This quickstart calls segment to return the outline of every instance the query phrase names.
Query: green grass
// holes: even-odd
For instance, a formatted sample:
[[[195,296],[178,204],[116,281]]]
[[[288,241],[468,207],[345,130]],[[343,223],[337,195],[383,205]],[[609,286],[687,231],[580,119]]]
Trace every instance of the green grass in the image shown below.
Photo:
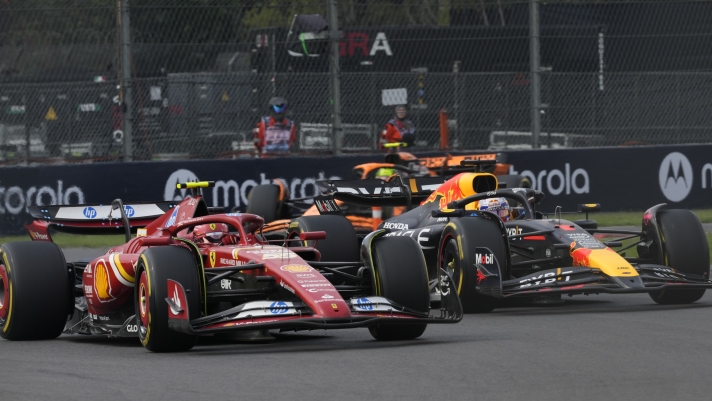
[[[589,213],[589,219],[596,220],[598,223],[599,227],[622,226],[635,226],[639,227],[642,225],[643,211],[637,211],[633,212],[607,212]],[[712,209],[704,209],[700,210],[692,210],[698,217],[702,223],[712,223]],[[581,213],[582,214],[565,214],[561,217],[570,220],[585,219],[585,214]],[[548,216],[552,218],[553,214]]]
[[[60,233],[53,233],[52,236],[53,242],[57,243],[60,247],[65,248],[85,247],[90,248],[99,248],[115,246],[125,243],[125,239],[124,235],[95,235],[91,236]],[[23,236],[12,236],[0,237],[0,244],[8,242],[23,241],[30,241],[31,239],[28,234]]]

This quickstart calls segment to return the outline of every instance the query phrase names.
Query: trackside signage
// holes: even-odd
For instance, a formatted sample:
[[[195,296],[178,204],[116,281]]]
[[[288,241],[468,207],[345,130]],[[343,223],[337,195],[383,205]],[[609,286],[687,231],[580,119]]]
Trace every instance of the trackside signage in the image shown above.
[[[316,192],[315,182],[320,179],[353,178],[351,168],[358,164],[383,161],[383,153],[363,156],[283,158],[272,159],[205,160],[177,162],[98,163],[94,164],[0,168],[0,235],[22,234],[22,225],[31,220],[25,208],[31,205],[69,205],[85,203],[107,204],[119,197],[126,202],[182,199],[189,192],[175,188],[176,183],[199,179],[216,181],[216,186],[204,191],[208,206],[237,207],[243,210],[247,206],[249,192],[254,186],[267,183],[274,178],[281,178],[286,182],[293,197],[311,196]],[[668,146],[597,148],[514,151],[506,153],[507,163],[511,164],[510,173],[526,176],[535,187],[547,193],[540,210],[552,213],[557,205],[572,212],[579,203],[601,203],[604,211],[643,210],[654,204],[665,203],[674,208],[699,208],[712,207],[712,145]],[[80,211],[92,215],[92,210]],[[428,156],[442,155],[439,151]]]
[[[179,200],[188,194],[187,190],[176,189],[176,183],[197,180],[216,181],[216,187],[205,189],[204,194],[208,206],[220,206],[230,209],[236,206],[244,210],[251,189],[256,185],[270,183],[271,179],[280,178],[286,181],[293,197],[313,196],[317,190],[316,181],[322,179],[352,178],[352,166],[374,160],[374,156],[353,156],[338,158],[289,158],[267,159],[207,160],[176,162],[98,163],[94,164],[0,168],[0,235],[23,234],[22,225],[30,221],[27,207],[33,205],[68,205],[88,203],[107,204],[119,197],[126,203],[138,201]],[[76,212],[86,218],[102,218],[96,207]]]
[[[530,179],[534,187],[547,193],[543,209],[552,212],[557,205],[570,210],[580,203],[601,203],[604,211],[631,210],[643,210],[657,203],[666,203],[672,208],[697,208],[712,207],[712,145],[691,145],[687,146],[658,146],[552,150],[512,152],[507,152],[507,162],[512,164],[509,173],[524,175]]]

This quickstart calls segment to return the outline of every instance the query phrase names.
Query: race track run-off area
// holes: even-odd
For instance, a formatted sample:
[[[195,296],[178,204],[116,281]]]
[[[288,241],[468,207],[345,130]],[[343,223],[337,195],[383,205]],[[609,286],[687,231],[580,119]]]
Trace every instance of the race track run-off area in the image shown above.
[[[265,400],[297,399],[306,400],[589,400],[615,399],[636,400],[708,399],[711,391],[709,339],[712,335],[712,291],[694,305],[658,306],[646,294],[574,296],[559,306],[532,306],[515,302],[486,315],[468,315],[457,325],[430,325],[421,338],[413,341],[375,342],[366,329],[323,331],[275,334],[276,340],[266,343],[246,343],[228,339],[202,338],[192,351],[178,354],[158,354],[145,351],[137,339],[110,339],[98,336],[64,336],[52,341],[22,342],[0,341],[2,400],[66,400],[91,399],[114,400],[207,400],[220,399]]]

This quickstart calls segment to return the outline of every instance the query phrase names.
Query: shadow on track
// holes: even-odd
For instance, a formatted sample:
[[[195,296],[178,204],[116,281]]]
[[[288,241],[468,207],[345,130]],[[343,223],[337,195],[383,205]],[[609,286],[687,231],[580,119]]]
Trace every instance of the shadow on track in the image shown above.
[[[199,337],[197,344],[188,354],[212,355],[241,354],[265,354],[335,352],[351,350],[373,350],[412,347],[425,347],[431,345],[457,343],[465,343],[498,340],[502,337],[490,338],[472,333],[472,337],[448,336],[444,339],[440,333],[436,339],[423,338],[403,341],[377,341],[373,339],[354,339],[353,336],[344,337],[337,335],[285,333],[273,332],[274,340],[268,341],[250,341],[214,336]],[[110,338],[97,335],[88,336],[64,335],[58,339],[74,344],[91,345],[114,348],[139,349],[143,346],[137,338]]]
[[[691,304],[673,305],[658,305],[651,300],[650,303],[641,304],[637,303],[633,304],[629,302],[631,298],[622,299],[623,302],[618,302],[612,298],[602,298],[598,299],[564,299],[564,303],[552,305],[539,305],[525,302],[526,300],[520,300],[510,299],[500,308],[494,310],[491,315],[513,316],[540,315],[596,314],[607,313],[665,312],[663,311],[686,310],[703,309],[712,307],[712,304],[705,302],[700,302]]]

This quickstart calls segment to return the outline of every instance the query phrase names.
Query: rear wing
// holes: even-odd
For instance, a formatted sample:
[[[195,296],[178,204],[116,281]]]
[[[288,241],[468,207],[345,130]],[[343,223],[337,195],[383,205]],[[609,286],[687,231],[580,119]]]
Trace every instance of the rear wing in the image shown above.
[[[362,206],[409,206],[414,202],[419,202],[425,199],[441,185],[446,181],[444,177],[419,177],[403,178],[396,176],[389,181],[376,179],[360,180],[327,180],[317,182],[323,195],[351,204]]]
[[[465,155],[451,155],[428,157],[420,157],[416,159],[410,159],[411,155],[407,157],[402,157],[397,153],[386,155],[386,161],[396,164],[408,164],[423,167],[442,176],[450,176],[464,172],[472,172],[474,166],[476,172],[479,165],[479,171],[489,172],[497,175],[508,174],[510,164],[505,164],[506,160],[506,155],[501,153],[481,153]]]
[[[74,205],[28,206],[28,211],[35,220],[30,224],[25,226],[33,239],[40,240],[50,240],[47,228],[62,232],[78,234],[121,234],[123,226],[120,210],[112,210],[111,204],[82,204]],[[128,219],[130,228],[134,232],[139,228],[144,227],[163,215],[178,203],[170,201],[160,202],[134,202],[123,205],[125,215]]]

